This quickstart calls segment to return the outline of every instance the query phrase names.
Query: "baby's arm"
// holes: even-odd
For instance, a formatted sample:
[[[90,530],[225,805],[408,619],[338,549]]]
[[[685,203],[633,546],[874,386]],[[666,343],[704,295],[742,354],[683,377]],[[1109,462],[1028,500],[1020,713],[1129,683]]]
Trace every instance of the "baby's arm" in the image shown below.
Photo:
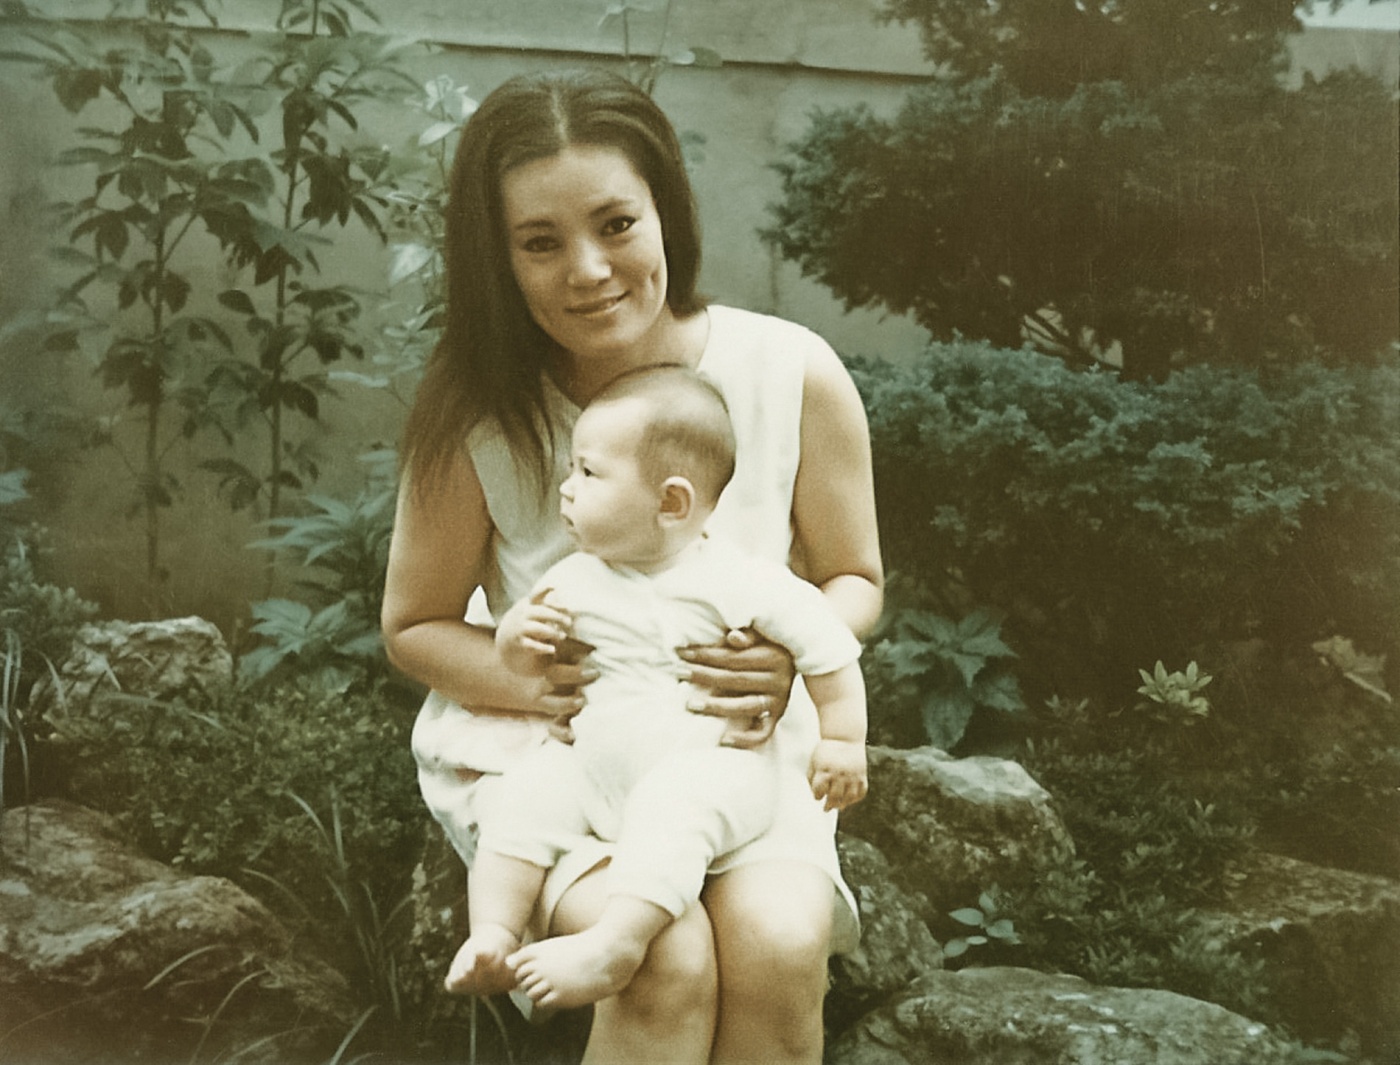
[[[542,588],[527,599],[522,599],[509,609],[499,623],[495,635],[497,649],[505,665],[515,672],[529,676],[540,676],[555,659],[559,646],[568,637],[573,621],[571,615],[555,602],[550,601],[552,589]]]
[[[860,801],[867,793],[866,740],[866,702],[863,678],[858,662],[852,662],[833,673],[805,677],[805,683],[819,714],[821,737],[811,760],[809,779],[815,798],[824,799],[826,810],[843,809]]]

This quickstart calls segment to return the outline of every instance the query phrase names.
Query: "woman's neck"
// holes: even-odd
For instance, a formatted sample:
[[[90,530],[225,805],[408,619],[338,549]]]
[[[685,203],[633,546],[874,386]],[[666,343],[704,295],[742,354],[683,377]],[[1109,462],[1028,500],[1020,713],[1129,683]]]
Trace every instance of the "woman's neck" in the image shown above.
[[[612,355],[579,356],[565,349],[557,348],[549,371],[559,389],[580,407],[585,406],[604,386],[623,373],[646,366],[677,362],[694,368],[701,361],[709,335],[709,317],[704,310],[683,319],[669,317],[654,330],[645,343]]]

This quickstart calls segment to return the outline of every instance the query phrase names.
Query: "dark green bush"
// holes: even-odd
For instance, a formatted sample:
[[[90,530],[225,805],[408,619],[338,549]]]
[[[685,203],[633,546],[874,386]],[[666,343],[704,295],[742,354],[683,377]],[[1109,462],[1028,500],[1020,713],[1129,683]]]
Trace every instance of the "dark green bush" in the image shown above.
[[[100,718],[73,725],[63,739],[76,746],[71,784],[74,797],[116,812],[149,854],[195,872],[239,878],[246,868],[267,873],[308,898],[324,887],[313,867],[319,832],[293,796],[302,798],[328,824],[333,800],[339,806],[345,844],[357,873],[374,879],[410,865],[422,818],[408,742],[409,714],[386,703],[377,693],[343,696],[304,686],[286,686],[255,694],[234,689],[214,695],[206,704],[115,703]]]
[[[307,684],[257,692],[230,690],[191,705],[130,701],[109,704],[101,717],[69,724],[58,739],[68,750],[71,797],[115,813],[145,851],[194,873],[229,876],[305,925],[319,947],[359,984],[376,988],[390,974],[372,956],[388,942],[384,926],[407,893],[425,822],[408,741],[412,712],[377,691],[348,695],[326,692]]]
[[[1160,385],[1123,382],[1110,374],[1074,371],[1048,356],[958,342],[934,347],[908,367],[858,362],[853,369],[870,415],[882,540],[891,569],[918,575],[946,600],[1005,612],[1004,638],[1021,659],[1016,672],[1035,696],[1094,692],[1106,679],[1127,686],[1141,666],[1200,657],[1198,649],[1252,636],[1298,648],[1341,631],[1372,651],[1395,647],[1400,610],[1400,433],[1400,372],[1394,365],[1343,370],[1304,365],[1267,372],[1204,366],[1181,371]]]
[[[1263,966],[1224,945],[1205,912],[1223,899],[1231,862],[1250,844],[1255,832],[1249,811],[1233,801],[1211,801],[1193,781],[1221,745],[1212,725],[1156,724],[1133,712],[1109,718],[1093,713],[1087,704],[1055,700],[1038,715],[1036,734],[1022,759],[1033,776],[1051,792],[1077,850],[1074,858],[1009,896],[1005,906],[1025,944],[1020,963],[1053,971],[1069,971],[1106,985],[1166,988],[1256,1015],[1266,999]]]

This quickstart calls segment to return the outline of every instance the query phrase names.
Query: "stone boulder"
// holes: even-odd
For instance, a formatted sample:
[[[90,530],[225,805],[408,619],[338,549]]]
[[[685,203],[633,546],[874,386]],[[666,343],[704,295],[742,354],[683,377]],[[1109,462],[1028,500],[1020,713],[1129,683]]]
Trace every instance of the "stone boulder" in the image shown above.
[[[234,676],[233,658],[218,627],[198,616],[147,622],[110,621],[85,625],[77,633],[71,653],[58,669],[58,688],[47,677],[36,683],[30,702],[35,712],[51,719],[65,717],[79,719],[101,713],[105,702],[115,697],[130,696],[165,701],[226,685]]]
[[[1255,853],[1243,858],[1234,871],[1231,893],[1218,919],[1224,938],[1242,952],[1263,959],[1269,975],[1272,1010],[1307,1042],[1357,1044],[1364,1055],[1381,1062],[1400,1062],[1400,884],[1383,877],[1320,867],[1275,854]]]
[[[265,907],[228,880],[183,875],[130,849],[107,816],[63,802],[6,810],[0,823],[0,1060],[58,1065],[109,1065],[228,1059],[237,1051],[239,1062],[325,1061],[355,1020],[344,978],[306,955],[283,925]]]
[[[900,992],[921,976],[942,969],[942,951],[921,915],[922,903],[895,885],[889,860],[865,840],[841,834],[837,839],[842,870],[858,904],[861,922],[861,940],[855,951],[831,959],[832,983],[824,1005],[827,1030],[839,1033],[868,1010]]]
[[[1073,853],[1073,844],[1046,791],[1017,762],[991,757],[955,758],[933,747],[902,750],[871,746],[869,750],[870,788],[866,799],[841,815],[842,832],[869,842],[890,860],[892,882],[910,895],[925,900],[924,919],[941,921],[950,910],[972,904],[991,885],[1009,887],[1026,882]]]
[[[829,1048],[828,1065],[1282,1065],[1293,1060],[1291,1049],[1265,1027],[1217,1006],[1168,992],[1097,987],[1078,978],[1014,968],[973,968],[924,976],[903,995],[865,1017]]]

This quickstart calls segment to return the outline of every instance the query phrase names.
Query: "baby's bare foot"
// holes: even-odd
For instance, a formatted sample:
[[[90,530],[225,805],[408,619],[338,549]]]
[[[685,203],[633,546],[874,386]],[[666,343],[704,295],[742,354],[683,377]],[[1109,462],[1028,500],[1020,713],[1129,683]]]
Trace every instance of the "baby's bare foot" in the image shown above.
[[[496,925],[484,925],[479,929],[474,931],[459,949],[450,966],[444,982],[447,991],[460,994],[490,995],[510,990],[516,986],[517,980],[506,960],[519,947],[519,938],[504,927]]]
[[[618,937],[601,929],[596,928],[575,934],[534,943],[516,952],[508,960],[521,989],[539,1006],[566,1009],[596,1002],[615,994],[627,986],[644,960],[646,944]]]

